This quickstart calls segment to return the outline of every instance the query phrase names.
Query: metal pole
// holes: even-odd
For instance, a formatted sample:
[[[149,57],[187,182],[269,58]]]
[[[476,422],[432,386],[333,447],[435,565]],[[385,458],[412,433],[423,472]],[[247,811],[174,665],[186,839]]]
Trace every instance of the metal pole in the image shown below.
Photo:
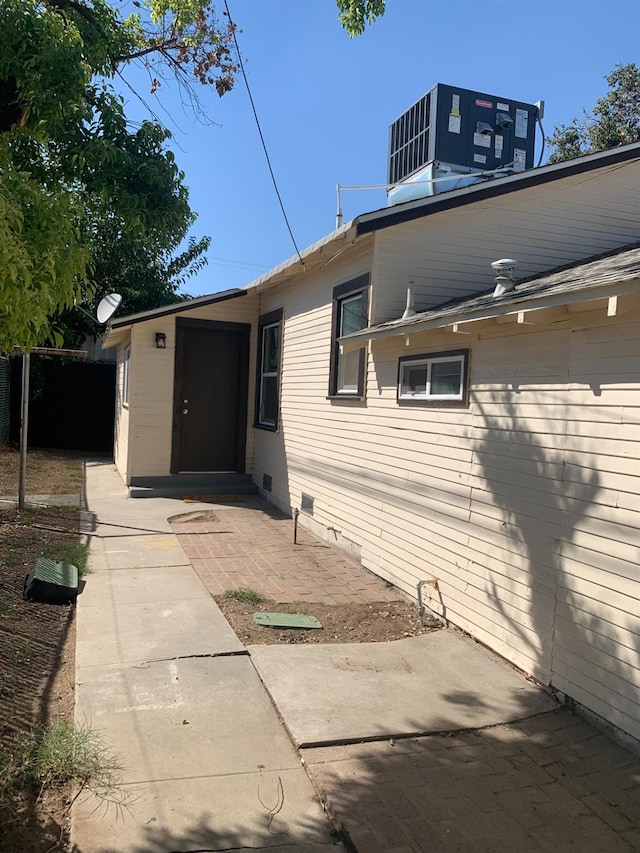
[[[294,531],[293,540],[294,544],[297,544],[297,533],[298,523],[299,509],[295,507],[294,512]]]
[[[25,496],[28,434],[29,394],[30,362],[30,353],[23,353],[22,383],[21,418],[20,441],[20,455],[19,478],[18,501],[18,508],[22,510],[25,506]]]
[[[343,223],[343,215],[341,205],[341,185],[337,184],[336,188],[337,196],[337,202],[336,225],[336,229],[340,228]]]

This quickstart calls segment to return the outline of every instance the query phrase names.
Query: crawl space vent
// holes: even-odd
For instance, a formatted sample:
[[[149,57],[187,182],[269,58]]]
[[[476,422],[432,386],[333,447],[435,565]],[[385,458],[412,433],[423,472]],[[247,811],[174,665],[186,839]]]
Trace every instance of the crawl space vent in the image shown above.
[[[272,476],[268,474],[263,474],[263,480],[262,487],[264,491],[268,492],[272,492]]]
[[[301,500],[301,511],[306,514],[313,516],[314,510],[314,498],[306,493],[302,493]]]

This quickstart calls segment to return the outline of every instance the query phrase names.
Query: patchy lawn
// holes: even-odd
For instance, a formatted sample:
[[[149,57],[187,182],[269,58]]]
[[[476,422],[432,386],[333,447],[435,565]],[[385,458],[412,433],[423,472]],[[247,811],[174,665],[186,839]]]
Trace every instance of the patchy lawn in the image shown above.
[[[77,452],[61,450],[42,450],[34,449],[27,452],[26,495],[59,494],[80,494],[83,482],[83,465],[81,456]],[[18,493],[20,455],[18,450],[4,445],[0,450],[0,496],[13,497]]]

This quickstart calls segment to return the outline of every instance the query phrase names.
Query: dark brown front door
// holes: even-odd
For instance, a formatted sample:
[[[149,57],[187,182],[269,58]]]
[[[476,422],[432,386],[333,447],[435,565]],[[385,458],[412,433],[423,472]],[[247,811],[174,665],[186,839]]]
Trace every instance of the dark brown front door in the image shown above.
[[[187,472],[244,472],[247,412],[249,325],[176,318],[176,361],[174,403],[174,421],[172,459],[172,473]]]

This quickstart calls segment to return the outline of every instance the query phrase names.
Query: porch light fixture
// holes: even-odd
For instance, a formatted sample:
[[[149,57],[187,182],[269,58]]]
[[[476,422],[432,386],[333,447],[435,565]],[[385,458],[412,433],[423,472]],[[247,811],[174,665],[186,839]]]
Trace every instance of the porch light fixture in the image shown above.
[[[156,348],[162,349],[166,348],[166,334],[161,332],[156,332],[155,336]]]

